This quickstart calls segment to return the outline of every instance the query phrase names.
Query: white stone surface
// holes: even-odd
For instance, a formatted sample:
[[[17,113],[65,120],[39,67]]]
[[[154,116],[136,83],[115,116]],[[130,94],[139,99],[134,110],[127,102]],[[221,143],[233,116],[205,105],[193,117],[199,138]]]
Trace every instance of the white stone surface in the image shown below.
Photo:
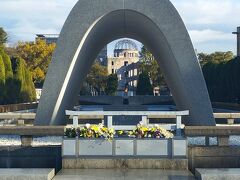
[[[62,137],[52,136],[48,136],[50,137],[39,137],[33,138],[32,146],[36,147],[37,146],[48,146],[62,145]],[[1,135],[0,138],[0,146],[21,146],[21,141],[20,136]]]
[[[63,142],[62,151],[62,155],[65,156],[76,156],[76,139],[64,139]]]
[[[21,144],[21,140],[19,136],[15,136],[1,135],[0,138],[0,146],[20,146]]]
[[[108,141],[107,141],[104,139],[89,140],[83,139],[79,139],[79,155],[82,156],[89,156],[102,155],[109,156],[113,155],[112,146],[112,142]]]
[[[52,180],[55,175],[55,170],[53,169],[24,169],[13,168],[9,169],[0,169],[0,180]]]
[[[230,136],[229,141],[229,145],[234,146],[240,146],[240,136]]]
[[[221,169],[223,168],[215,169],[210,169],[198,168],[194,171],[196,171],[196,176],[198,180],[239,180],[240,178],[240,168],[231,168]]]
[[[173,142],[173,148],[172,152],[173,150],[173,155],[174,157],[181,156],[187,157],[187,141],[184,139],[174,139],[172,140]]]
[[[205,145],[205,137],[188,137],[187,140],[188,140],[188,144],[191,145]]]
[[[187,140],[188,140],[188,144],[191,145],[205,145],[205,138],[203,137],[188,137]],[[232,146],[240,146],[240,136],[230,136],[229,141],[229,145]],[[217,142],[217,138],[215,137],[211,137],[209,143],[212,146],[219,144]]]
[[[159,139],[155,140],[148,139],[144,140],[137,140],[137,146],[136,155],[143,156],[168,156],[169,154],[169,149],[168,151],[169,146],[168,141],[167,139]]]
[[[51,145],[53,146],[58,145],[62,145],[63,138],[62,137],[54,136],[50,136],[46,137],[37,137],[33,138],[32,146],[36,146]]]
[[[124,139],[126,140],[116,140],[115,143],[115,151],[117,156],[122,156],[126,155],[127,156],[134,155],[134,140],[132,139],[128,140]]]

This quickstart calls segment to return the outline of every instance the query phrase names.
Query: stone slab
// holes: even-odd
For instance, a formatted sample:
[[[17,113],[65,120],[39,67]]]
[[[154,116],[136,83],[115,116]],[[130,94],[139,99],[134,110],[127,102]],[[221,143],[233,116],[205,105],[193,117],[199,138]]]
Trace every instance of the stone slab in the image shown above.
[[[161,140],[156,139],[158,140],[137,140],[137,155],[140,156],[149,156],[150,153],[151,155],[152,156],[169,156],[170,152],[169,151],[169,141],[166,139]]]
[[[184,130],[185,131],[185,135],[188,136],[192,137],[197,136],[208,136],[212,137],[219,136],[227,136],[236,135],[240,135],[240,127],[238,126],[186,126]]]
[[[195,172],[195,168],[239,168],[240,166],[240,147],[220,147],[216,146],[210,147],[206,147],[202,146],[204,147],[188,147],[188,152],[189,170],[194,173]]]
[[[113,143],[105,140],[106,139],[100,140],[90,140],[80,139],[79,142],[79,156],[109,156],[113,155],[112,144]]]
[[[14,169],[0,169],[0,180],[52,180],[55,175],[55,170],[53,169],[18,169],[12,168]]]
[[[189,171],[185,170],[161,170],[141,169],[142,170],[136,169],[126,170],[106,169],[102,170],[96,169],[81,170],[77,169],[63,169],[59,174],[58,173],[54,179],[55,180],[107,180],[157,180],[161,179],[166,180],[193,180],[195,179],[193,175]]]
[[[62,159],[61,146],[46,146],[44,147],[0,147],[0,168],[41,168],[55,168],[56,173],[62,169]]]
[[[134,144],[133,146],[134,141],[133,139],[131,140],[116,140],[115,143],[116,154],[114,155],[119,156],[133,156],[134,154]]]
[[[240,168],[225,168],[213,169],[209,169],[197,168],[196,171],[196,176],[198,180],[217,180],[221,179],[232,180],[239,180],[240,178]]]
[[[29,136],[63,136],[64,134],[64,126],[1,126],[0,129],[0,135],[12,135]]]
[[[187,170],[188,168],[188,160],[186,159],[161,159],[155,158],[157,159],[151,158],[127,158],[129,157],[123,158],[110,158],[112,157],[106,158],[70,158],[64,157],[62,160],[63,169],[159,169],[180,170]]]
[[[76,139],[64,139],[63,142],[62,151],[62,155],[65,156],[76,156]],[[72,148],[69,148],[70,147]]]
[[[173,144],[172,151],[173,157],[187,157],[187,143],[186,139],[173,139],[172,142],[173,140]]]

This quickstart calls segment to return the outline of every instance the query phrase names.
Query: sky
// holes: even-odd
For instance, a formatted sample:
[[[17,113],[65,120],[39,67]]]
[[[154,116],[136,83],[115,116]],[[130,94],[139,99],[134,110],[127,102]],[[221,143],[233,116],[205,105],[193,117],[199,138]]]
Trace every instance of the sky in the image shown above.
[[[232,33],[240,24],[240,0],[170,0],[174,5],[183,19],[193,42],[194,48],[199,52],[211,53],[217,51],[232,51],[236,54],[236,37]],[[36,34],[59,34],[62,27],[70,11],[77,1],[78,0],[4,0],[0,0],[0,27],[3,27],[9,33],[9,44],[12,45],[20,41],[33,41]],[[109,50],[107,54],[111,54],[115,41],[108,46]],[[138,45],[140,47],[139,42]]]

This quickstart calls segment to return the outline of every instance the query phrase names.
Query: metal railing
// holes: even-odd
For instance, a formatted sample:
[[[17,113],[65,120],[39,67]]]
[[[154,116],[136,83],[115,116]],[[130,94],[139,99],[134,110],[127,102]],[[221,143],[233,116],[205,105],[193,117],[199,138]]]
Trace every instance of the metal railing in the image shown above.
[[[11,112],[7,113],[0,113],[0,120],[13,120],[16,124],[23,125],[27,122],[33,122],[34,118],[35,120],[36,113],[18,113]],[[160,110],[159,112],[153,111],[147,111],[142,113],[142,112],[137,111],[136,110],[137,114],[141,114],[143,116],[147,116],[147,119],[159,119],[157,118],[166,119],[175,119],[177,115],[169,113],[164,115]],[[214,113],[214,115],[215,119],[219,122],[221,122],[221,119],[227,119],[227,124],[232,125],[237,121],[234,120],[239,119],[240,119],[240,113]],[[80,112],[78,118],[79,119],[87,119],[85,120],[94,119],[104,119],[104,113],[96,113],[102,111],[78,111]],[[115,111],[115,115],[117,114],[122,115],[118,113],[120,112],[119,111]],[[73,119],[73,117],[74,116],[70,115],[70,119]],[[125,113],[125,115],[130,115],[129,113]],[[76,112],[77,111],[73,111],[71,112]],[[173,111],[168,111],[171,112],[175,112]],[[70,112],[71,111],[68,111],[66,112]],[[133,114],[134,113],[130,114],[133,115]],[[113,113],[112,117],[114,115]],[[156,114],[157,113],[158,113],[160,114]]]
[[[99,116],[103,117],[106,116],[107,118],[107,127],[112,128],[116,130],[132,130],[137,126],[135,125],[113,125],[113,116],[142,116],[142,123],[145,125],[150,127],[154,125],[149,122],[149,117],[153,118],[162,119],[170,119],[174,118],[176,119],[176,123],[172,124],[161,124],[161,128],[162,127],[168,130],[175,130],[177,136],[181,136],[182,120],[182,116],[186,116],[189,115],[189,111],[138,111],[71,111],[67,110],[65,114],[73,118],[73,126],[78,128],[79,124],[79,117],[84,116],[95,116],[93,117]],[[105,124],[103,118],[101,123]]]

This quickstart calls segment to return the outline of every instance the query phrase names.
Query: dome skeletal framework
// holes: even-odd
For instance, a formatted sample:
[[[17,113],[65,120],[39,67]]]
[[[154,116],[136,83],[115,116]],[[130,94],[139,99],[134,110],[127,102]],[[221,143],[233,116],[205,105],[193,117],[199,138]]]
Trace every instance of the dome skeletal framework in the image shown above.
[[[127,50],[125,49],[132,50],[138,50],[137,44],[131,40],[125,39],[118,41],[116,44],[114,49],[117,50]]]

